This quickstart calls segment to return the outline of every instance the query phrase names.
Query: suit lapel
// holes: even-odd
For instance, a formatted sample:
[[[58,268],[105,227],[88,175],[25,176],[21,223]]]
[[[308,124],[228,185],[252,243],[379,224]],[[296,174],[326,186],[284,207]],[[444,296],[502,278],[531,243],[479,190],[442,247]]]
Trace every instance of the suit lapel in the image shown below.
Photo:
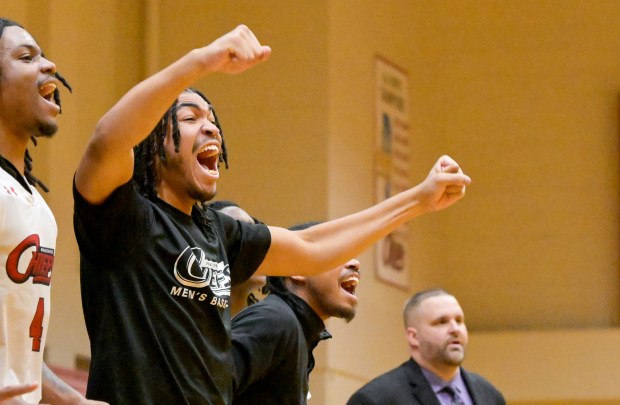
[[[485,392],[484,392],[479,384],[474,384],[470,375],[461,367],[460,369],[461,375],[466,386],[468,390],[474,405],[484,403],[484,399],[486,398]]]
[[[409,360],[405,365],[405,369],[407,380],[409,381],[412,391],[413,397],[417,400],[419,404],[426,405],[441,405],[430,385],[424,376],[418,364],[412,360]]]

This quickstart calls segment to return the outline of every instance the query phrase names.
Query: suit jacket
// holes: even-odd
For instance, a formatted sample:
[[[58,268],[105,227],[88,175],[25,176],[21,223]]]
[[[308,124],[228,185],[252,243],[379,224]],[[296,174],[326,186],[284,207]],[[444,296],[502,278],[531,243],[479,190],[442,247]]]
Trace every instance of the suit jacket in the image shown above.
[[[440,405],[440,403],[418,364],[411,359],[398,367],[379,376],[369,382],[352,395],[346,405]],[[461,368],[461,374],[475,405],[505,405],[505,400],[503,396],[494,386],[481,376],[467,371]]]

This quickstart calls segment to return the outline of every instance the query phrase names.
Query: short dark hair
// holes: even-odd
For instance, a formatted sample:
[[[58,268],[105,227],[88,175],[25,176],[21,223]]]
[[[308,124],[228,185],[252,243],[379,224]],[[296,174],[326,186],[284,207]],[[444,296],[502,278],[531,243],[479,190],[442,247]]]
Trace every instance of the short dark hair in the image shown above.
[[[0,18],[0,38],[2,37],[4,29],[7,27],[14,26],[24,29],[24,27],[18,23],[12,20],[5,18]]]
[[[442,295],[448,295],[452,296],[453,295],[441,288],[430,288],[432,289],[423,290],[415,294],[410,298],[406,302],[403,311],[403,319],[405,327],[409,326],[408,325],[408,317],[411,312],[425,300],[432,297]]]

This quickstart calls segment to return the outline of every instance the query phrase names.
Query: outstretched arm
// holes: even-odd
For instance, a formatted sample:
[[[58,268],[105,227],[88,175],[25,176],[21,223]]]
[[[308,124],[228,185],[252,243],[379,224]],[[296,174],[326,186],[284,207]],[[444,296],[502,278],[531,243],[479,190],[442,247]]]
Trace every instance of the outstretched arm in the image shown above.
[[[360,212],[324,223],[299,231],[290,231],[282,228],[270,227],[272,238],[271,247],[256,274],[277,275],[292,275],[291,271],[298,275],[309,275],[336,267],[350,258],[356,256],[401,225],[418,216],[428,212],[438,211],[449,207],[464,196],[466,187],[471,181],[452,158],[444,156],[437,161],[424,181],[414,187]]]
[[[182,91],[204,76],[217,72],[233,74],[242,72],[267,59],[272,51],[269,47],[261,45],[252,32],[245,26],[241,25],[203,48],[192,50],[172,64],[135,86],[112,107],[100,120],[80,162],[75,177],[76,186],[81,195],[92,204],[102,203],[115,189],[129,180],[133,173],[133,147],[146,138],[165,112]]]

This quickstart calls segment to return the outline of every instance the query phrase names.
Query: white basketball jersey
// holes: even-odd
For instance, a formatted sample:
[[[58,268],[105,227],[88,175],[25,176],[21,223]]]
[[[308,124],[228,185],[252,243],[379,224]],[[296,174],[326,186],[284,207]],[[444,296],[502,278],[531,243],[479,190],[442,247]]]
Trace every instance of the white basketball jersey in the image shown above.
[[[42,362],[50,310],[50,284],[56,244],[57,226],[51,210],[36,189],[32,188],[32,194],[28,193],[19,182],[0,167],[0,382],[3,386],[37,382],[40,389],[21,397],[29,403],[38,403],[41,398]]]

